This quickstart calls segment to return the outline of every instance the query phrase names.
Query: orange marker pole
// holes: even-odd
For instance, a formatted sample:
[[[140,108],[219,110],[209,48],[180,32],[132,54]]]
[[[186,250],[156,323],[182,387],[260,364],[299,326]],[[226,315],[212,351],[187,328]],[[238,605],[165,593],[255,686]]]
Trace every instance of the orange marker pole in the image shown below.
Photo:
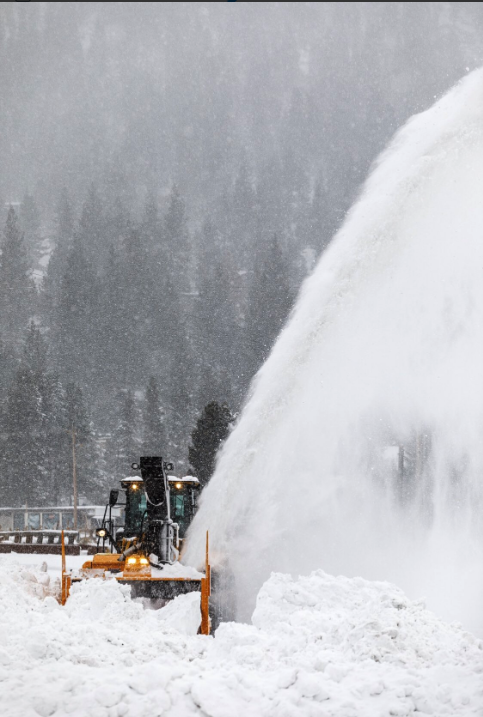
[[[62,562],[61,587],[61,604],[65,605],[67,599],[69,594],[70,582],[70,576],[67,575],[66,564],[65,544],[64,539],[64,532],[62,529],[61,534],[61,540]]]
[[[200,632],[204,635],[210,635],[209,600],[211,592],[211,568],[209,564],[209,536],[207,530],[206,537],[206,546],[205,569],[205,577],[201,579],[201,627]]]

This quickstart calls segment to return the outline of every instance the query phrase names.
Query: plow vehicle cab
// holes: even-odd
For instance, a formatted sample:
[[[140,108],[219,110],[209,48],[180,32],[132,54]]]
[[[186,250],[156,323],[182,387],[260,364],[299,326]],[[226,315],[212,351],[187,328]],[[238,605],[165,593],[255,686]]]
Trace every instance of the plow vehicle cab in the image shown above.
[[[124,525],[117,527],[111,516],[112,507],[119,504],[113,500],[118,496],[116,490],[106,509],[105,522],[98,534],[98,550],[102,544],[103,553],[106,546],[110,546],[121,552],[128,548],[134,539],[139,539],[147,525],[147,497],[143,479],[138,477],[128,477],[121,480],[121,486],[125,494],[125,510]],[[188,476],[181,478],[167,475],[169,491],[170,515],[175,533],[173,545],[177,554],[181,551],[186,532],[194,516],[197,498],[200,488],[199,480],[193,476]],[[110,540],[109,535],[114,536],[114,543]]]
[[[196,478],[190,476],[180,479],[166,475],[173,466],[159,457],[141,457],[139,466],[133,463],[133,468],[140,468],[141,478],[132,477],[121,480],[121,486],[125,494],[125,517],[124,526],[117,526],[112,514],[112,508],[118,504],[119,490],[111,490],[102,525],[97,531],[98,538],[97,553],[84,563],[78,575],[71,575],[66,570],[64,553],[62,571],[62,603],[66,602],[71,583],[89,578],[113,579],[130,586],[132,598],[140,597],[160,601],[161,606],[179,595],[197,591],[201,593],[201,619],[200,632],[205,635],[210,633],[209,604],[211,578],[208,557],[208,535],[207,537],[205,570],[204,574],[179,562],[179,556],[182,540],[194,514],[199,483]]]

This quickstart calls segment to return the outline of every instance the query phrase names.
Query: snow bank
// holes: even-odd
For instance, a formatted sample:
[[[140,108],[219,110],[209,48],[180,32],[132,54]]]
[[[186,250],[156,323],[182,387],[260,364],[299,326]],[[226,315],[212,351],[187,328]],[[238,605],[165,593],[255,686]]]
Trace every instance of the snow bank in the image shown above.
[[[268,633],[279,633],[301,641],[306,649],[313,647],[317,650],[317,659],[327,664],[331,662],[331,653],[334,648],[350,663],[359,663],[368,660],[408,667],[447,664],[464,664],[470,652],[482,668],[483,642],[461,628],[459,624],[448,625],[426,609],[423,601],[410,601],[401,590],[389,583],[368,581],[358,578],[333,577],[320,570],[307,577],[299,577],[297,581],[284,574],[273,574],[260,591],[252,620],[253,624]]]
[[[259,593],[252,625],[229,623],[221,625],[215,638],[185,634],[193,620],[196,603],[193,595],[182,596],[160,611],[146,610],[136,601],[130,601],[125,585],[93,579],[76,586],[64,609],[49,595],[42,597],[33,580],[22,576],[23,568],[0,559],[0,700],[2,717],[144,717],[197,715],[207,717],[382,717],[417,714],[452,715],[480,715],[483,702],[483,644],[457,626],[444,624],[420,604],[409,601],[400,590],[389,584],[330,576],[320,571],[297,579],[274,573]]]
[[[199,579],[205,575],[191,566],[184,565],[180,562],[177,562],[171,565],[165,565],[161,568],[152,568],[152,577]],[[153,556],[153,560],[155,560],[157,556]]]

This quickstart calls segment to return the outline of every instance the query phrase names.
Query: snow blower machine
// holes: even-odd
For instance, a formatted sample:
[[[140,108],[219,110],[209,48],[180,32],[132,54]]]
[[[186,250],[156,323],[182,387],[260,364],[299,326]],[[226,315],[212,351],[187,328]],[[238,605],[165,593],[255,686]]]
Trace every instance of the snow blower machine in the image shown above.
[[[206,539],[206,557],[204,574],[180,564],[179,559],[181,543],[195,509],[195,491],[200,488],[197,479],[190,476],[180,479],[167,475],[173,468],[172,464],[164,462],[162,457],[140,457],[140,464],[132,464],[132,469],[141,471],[141,478],[133,477],[121,480],[121,487],[125,494],[125,503],[118,503],[119,490],[111,490],[102,525],[97,531],[97,551],[90,560],[86,561],[76,576],[67,571],[64,549],[62,557],[61,603],[65,604],[72,583],[90,578],[114,579],[130,586],[132,598],[146,598],[154,602],[156,607],[160,607],[181,594],[197,591],[201,593],[200,634],[211,634],[210,606],[211,578],[208,550],[208,533]],[[125,508],[124,526],[116,526],[112,518],[112,507],[122,504]],[[172,515],[179,521],[174,522]]]

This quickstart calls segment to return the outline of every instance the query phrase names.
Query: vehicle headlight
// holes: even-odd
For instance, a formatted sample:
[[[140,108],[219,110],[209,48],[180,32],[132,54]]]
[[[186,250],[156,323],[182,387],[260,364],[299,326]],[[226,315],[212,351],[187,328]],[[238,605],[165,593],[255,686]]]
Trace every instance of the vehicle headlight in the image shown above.
[[[140,563],[143,565],[148,565],[149,563],[148,559],[144,557],[140,558]]]
[[[130,565],[132,565],[136,564],[137,560],[138,559],[134,557],[130,557],[129,559],[128,557],[127,563]]]
[[[97,536],[102,538],[106,536],[107,532],[104,528],[100,528],[96,530],[96,534]]]

